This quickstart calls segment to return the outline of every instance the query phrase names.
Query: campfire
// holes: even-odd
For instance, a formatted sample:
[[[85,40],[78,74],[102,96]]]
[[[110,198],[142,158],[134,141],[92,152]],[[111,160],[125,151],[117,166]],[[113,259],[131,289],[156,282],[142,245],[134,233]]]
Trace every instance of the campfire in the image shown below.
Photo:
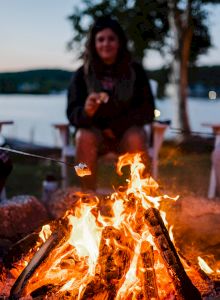
[[[147,174],[140,154],[125,154],[119,158],[117,165],[117,173],[122,175],[122,167],[130,166],[130,175],[126,186],[118,188],[115,192],[104,199],[109,209],[103,213],[100,199],[96,196],[77,192],[78,200],[62,219],[54,221],[47,225],[43,226],[39,234],[33,233],[26,241],[26,249],[19,260],[13,260],[10,266],[2,267],[2,280],[6,280],[9,273],[13,281],[9,299],[50,299],[59,299],[130,300],[140,299],[149,300],[166,300],[170,299],[185,300],[194,300],[201,299],[207,293],[214,295],[213,282],[206,273],[214,272],[200,257],[197,265],[189,261],[183,256],[175,246],[172,236],[172,228],[166,223],[166,213],[160,210],[160,203],[164,200],[176,201],[179,197],[173,198],[159,194],[158,184]]]

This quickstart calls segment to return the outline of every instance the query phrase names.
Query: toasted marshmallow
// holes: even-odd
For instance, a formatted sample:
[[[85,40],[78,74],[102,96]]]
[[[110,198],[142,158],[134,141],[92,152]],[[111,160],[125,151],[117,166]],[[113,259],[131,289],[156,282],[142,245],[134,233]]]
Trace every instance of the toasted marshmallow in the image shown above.
[[[85,163],[79,163],[78,165],[74,166],[76,172],[79,177],[83,177],[86,176],[91,175],[91,171]]]
[[[99,99],[101,103],[107,103],[109,99],[109,95],[105,92],[100,92],[99,95]]]

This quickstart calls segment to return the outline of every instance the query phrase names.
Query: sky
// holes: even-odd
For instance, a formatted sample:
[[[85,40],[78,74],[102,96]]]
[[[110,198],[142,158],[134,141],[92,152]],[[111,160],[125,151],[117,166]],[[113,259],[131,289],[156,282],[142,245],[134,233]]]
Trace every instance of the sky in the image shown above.
[[[54,68],[74,70],[79,66],[80,62],[77,57],[77,53],[67,52],[67,44],[70,40],[72,36],[71,22],[66,19],[72,13],[74,8],[80,5],[81,0],[0,0],[0,72],[20,71],[25,70],[45,68]],[[209,7],[210,16],[209,21],[210,30],[214,47],[209,50],[208,54],[202,56],[199,61],[199,65],[220,65],[220,6]],[[164,60],[156,53],[151,50],[143,63],[149,69],[159,68]]]

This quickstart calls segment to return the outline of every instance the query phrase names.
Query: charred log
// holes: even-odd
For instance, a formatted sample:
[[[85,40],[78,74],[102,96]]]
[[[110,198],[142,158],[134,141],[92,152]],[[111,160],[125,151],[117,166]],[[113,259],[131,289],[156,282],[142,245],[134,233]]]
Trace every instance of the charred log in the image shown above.
[[[202,300],[201,295],[197,289],[192,283],[185,271],[179,257],[171,240],[170,239],[168,232],[158,210],[154,208],[149,208],[145,214],[145,219],[148,225],[150,231],[154,238],[155,243],[160,253],[166,267],[169,275],[173,282],[176,294],[178,300],[187,300],[191,299],[196,300]]]
[[[7,254],[3,257],[3,262],[4,266],[8,269],[11,269],[13,266],[13,264],[20,260],[24,257],[26,257],[29,251],[35,247],[36,243],[40,240],[39,235],[39,233],[35,232],[28,235],[14,244],[12,246],[9,250]]]
[[[131,250],[133,247],[133,245],[125,235],[118,230],[113,227],[108,226],[103,231],[99,249],[100,254],[97,262],[95,278],[88,284],[83,295],[82,300],[91,299],[103,299],[107,300],[114,299],[117,294],[117,292],[123,283],[125,275],[127,272],[130,264],[131,258]]]
[[[196,266],[189,261],[179,250],[178,253],[178,254],[182,261],[189,267],[199,276],[200,276],[202,280],[204,280],[207,284],[211,284],[212,281],[211,280],[207,274],[200,268],[197,266]]]
[[[58,230],[51,235],[47,240],[35,254],[27,266],[22,272],[18,278],[17,279],[11,290],[9,299],[12,300],[18,299],[25,295],[25,288],[28,282],[34,274],[41,264],[45,263],[44,262],[47,258],[52,250],[57,246],[65,239],[66,235],[65,229],[64,226],[61,226],[60,230]]]
[[[142,282],[144,299],[149,300],[153,299],[158,300],[159,300],[157,287],[155,270],[154,267],[154,258],[153,247],[147,242],[143,242],[141,246],[141,250],[138,264],[139,268],[138,272],[140,276]]]
[[[32,298],[37,299],[35,298],[41,297],[41,299],[45,296],[52,290],[54,289],[54,286],[52,285],[45,285],[47,286],[43,286],[39,288],[31,293]]]
[[[3,258],[3,263],[4,265],[7,269],[11,269],[15,263],[19,261],[25,257],[26,258],[28,254],[30,255],[32,251],[34,255],[35,251],[36,253],[36,248],[40,248],[43,243],[42,239],[38,236],[42,228],[42,225],[41,227],[34,231],[33,233],[29,234],[12,245],[8,251],[7,254],[5,254]],[[54,220],[56,221],[51,221],[48,225],[50,226],[51,230],[52,231],[56,231],[60,225],[60,224],[65,222],[62,220]]]

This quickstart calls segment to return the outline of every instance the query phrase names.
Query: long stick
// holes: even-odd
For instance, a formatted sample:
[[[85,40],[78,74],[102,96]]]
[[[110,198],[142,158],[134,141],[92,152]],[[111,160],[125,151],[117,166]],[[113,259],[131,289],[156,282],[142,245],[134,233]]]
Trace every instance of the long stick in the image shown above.
[[[21,155],[33,157],[47,160],[54,161],[54,162],[64,164],[72,168],[73,166],[74,168],[74,164],[68,163],[61,160],[56,159],[49,157],[47,157],[39,155],[29,153],[17,150],[4,147],[0,147],[0,151],[1,150],[14,153],[21,154]]]

